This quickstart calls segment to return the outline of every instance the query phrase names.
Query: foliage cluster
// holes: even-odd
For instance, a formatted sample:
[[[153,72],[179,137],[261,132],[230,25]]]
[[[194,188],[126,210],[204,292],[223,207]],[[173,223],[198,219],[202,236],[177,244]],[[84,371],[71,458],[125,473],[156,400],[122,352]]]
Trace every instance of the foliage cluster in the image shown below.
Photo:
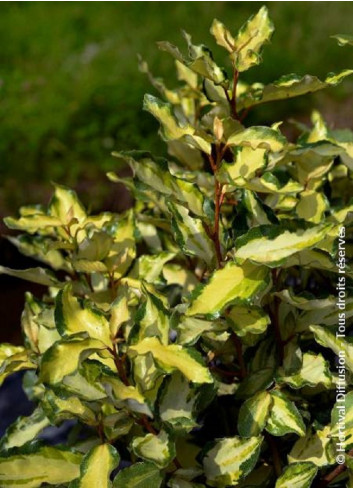
[[[297,142],[290,142],[282,135],[279,124],[245,127],[248,110],[263,103],[294,97],[339,84],[353,69],[324,77],[288,75],[268,85],[244,83],[241,74],[260,63],[263,46],[271,39],[273,25],[264,6],[233,35],[221,22],[214,20],[210,33],[230,57],[230,73],[217,65],[208,47],[194,44],[186,32],[187,55],[166,41],[158,46],[175,58],[179,86],[172,90],[152,74],[143,60],[140,65],[164,100],[146,94],[143,107],[160,122],[160,135],[167,144],[170,158],[157,158],[148,152],[134,151],[115,153],[132,168],[133,177],[122,179],[110,172],[110,180],[124,183],[134,196],[135,206],[125,213],[89,215],[73,191],[57,184],[49,206],[22,206],[19,218],[6,218],[7,226],[25,233],[10,239],[23,253],[37,258],[51,268],[0,271],[45,285],[49,290],[40,300],[27,293],[22,320],[25,346],[0,345],[1,381],[14,372],[25,369],[24,389],[37,406],[32,415],[16,420],[1,441],[0,480],[1,487],[69,486],[74,487],[283,487],[308,487],[320,480],[342,487],[352,482],[353,458],[347,453],[346,464],[336,469],[336,442],[340,420],[334,404],[338,377],[335,360],[340,351],[346,354],[346,449],[353,448],[353,346],[349,337],[337,338],[337,262],[344,241],[348,258],[352,224],[353,135],[349,130],[330,130],[318,112],[312,114],[312,127],[300,126],[301,134]],[[68,419],[76,421],[65,446],[46,446],[39,438],[48,425],[59,425]],[[346,306],[345,323],[348,328],[352,314],[352,270],[348,261],[345,265]],[[348,37],[339,36],[339,43],[352,43]]]

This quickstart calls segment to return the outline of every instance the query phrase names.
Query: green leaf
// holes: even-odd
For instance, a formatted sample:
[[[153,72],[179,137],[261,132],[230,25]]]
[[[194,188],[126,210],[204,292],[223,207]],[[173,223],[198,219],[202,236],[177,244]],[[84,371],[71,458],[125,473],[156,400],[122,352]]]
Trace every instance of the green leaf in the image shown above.
[[[192,45],[191,36],[185,32],[182,33],[188,45],[188,58],[185,58],[181,53],[178,48],[168,42],[158,42],[157,44],[160,49],[167,52],[191,70],[205,78],[211,80],[217,85],[226,83],[226,75],[223,69],[222,69],[214,62],[211,51],[204,45]]]
[[[353,36],[351,35],[342,34],[332,35],[331,37],[337,40],[339,45],[339,46],[352,45],[353,45]]]
[[[47,215],[43,213],[39,213],[35,215],[23,216],[17,219],[10,217],[4,218],[4,221],[7,227],[11,229],[25,231],[30,234],[33,234],[39,231],[45,230],[50,233],[51,228],[62,226],[62,223],[60,219],[56,217]]]
[[[325,211],[327,211],[329,206],[326,198],[323,193],[318,192],[313,190],[309,190],[301,193],[300,196],[299,201],[296,207],[296,212],[299,218],[318,224],[323,220]]]
[[[182,432],[187,432],[197,426],[194,416],[195,405],[198,397],[194,389],[191,388],[188,381],[179,372],[175,372],[167,379],[160,392],[159,403],[159,413],[160,419],[175,431]]]
[[[132,278],[143,280],[150,283],[156,283],[160,276],[163,269],[164,265],[174,258],[176,254],[168,252],[163,252],[153,255],[141,255],[135,262],[134,267],[129,276]]]
[[[0,345],[0,386],[6,378],[11,374],[18,371],[26,369],[34,369],[37,367],[35,363],[33,363],[29,357],[27,350],[24,347],[11,345],[11,344],[4,343]]]
[[[49,287],[54,286],[59,286],[60,282],[56,278],[54,274],[49,270],[38,267],[29,269],[21,270],[16,270],[5,267],[0,265],[0,274],[5,274],[14,277],[18,278]]]
[[[205,261],[207,265],[211,266],[215,260],[214,244],[207,234],[203,225],[203,223],[200,219],[191,217],[187,208],[181,205],[169,203],[168,206],[172,214],[172,227],[176,241],[185,254],[199,257]]]
[[[295,194],[303,190],[303,185],[299,183],[294,180],[290,179],[285,183],[281,182],[274,174],[269,172],[265,172],[261,177],[257,177],[247,180],[240,178],[233,182],[236,186],[250,190],[254,192],[268,194],[279,195],[283,195],[283,199],[288,199],[292,204],[293,198],[290,194]],[[290,208],[293,206],[295,205],[291,205]]]
[[[54,194],[49,204],[48,210],[50,215],[59,219],[64,224],[69,224],[72,219],[76,219],[79,223],[85,220],[87,216],[83,206],[78,199],[76,193],[72,190],[64,186],[56,184]]]
[[[250,146],[240,146],[236,148],[235,157],[232,163],[223,163],[223,164],[219,172],[222,176],[222,172],[226,172],[229,176],[231,180],[235,182],[239,179],[246,179],[248,180],[256,176],[256,172],[266,167],[267,163],[267,150],[263,148],[254,149]]]
[[[144,294],[146,298],[146,302],[141,307],[135,319],[139,326],[138,336],[140,341],[147,337],[155,337],[159,338],[162,344],[167,345],[169,340],[169,313],[159,298],[154,295],[149,293],[147,289],[143,287]]]
[[[53,344],[44,354],[41,361],[40,372],[40,380],[45,383],[52,384],[60,383],[64,377],[76,372],[81,362],[86,358],[98,351],[105,349],[104,344],[98,340],[89,338],[71,338],[67,340],[61,340]]]
[[[291,74],[283,76],[278,80],[266,86],[262,86],[258,84],[240,97],[237,106],[238,110],[257,105],[263,103],[290,98],[303,95],[323,89],[338,85],[344,78],[352,74],[353,70],[344,70],[336,74],[330,72],[324,81],[322,81],[315,76],[310,75],[306,75],[302,77],[295,74]]]
[[[183,288],[183,293],[188,293],[192,291],[199,282],[193,272],[189,270],[185,267],[181,265],[173,263],[169,263],[163,267],[163,271],[162,273],[165,280],[168,285],[178,285]]]
[[[183,373],[186,378],[192,382],[197,383],[212,383],[212,378],[208,369],[202,365],[201,360],[194,350],[184,348],[180,345],[175,344],[169,345],[162,345],[158,339],[153,337],[144,339],[136,345],[131,345],[129,349],[130,353],[134,355],[144,355],[151,352],[155,359],[165,371],[170,372],[176,369]]]
[[[115,440],[124,436],[128,434],[134,424],[134,421],[129,412],[124,410],[117,410],[109,404],[105,404],[102,410],[104,413],[103,421],[104,433],[107,439],[111,441]]]
[[[270,413],[270,411],[273,401],[270,393],[263,391],[256,394],[252,397],[246,400],[242,405],[239,412],[238,423],[238,431],[241,437],[245,437],[258,436],[265,426]]]
[[[153,157],[150,153],[141,151],[126,152],[114,153],[115,156],[124,160],[132,169],[136,178],[144,185],[168,197],[173,196],[177,201],[187,204],[187,207],[196,215],[201,217],[204,216],[204,208],[205,197],[194,183],[178,177],[171,173],[167,160]]]
[[[310,330],[314,333],[315,339],[319,344],[327,348],[330,348],[336,355],[340,355],[341,352],[344,352],[345,356],[346,365],[349,370],[353,373],[353,345],[348,338],[344,339],[340,338],[335,334],[328,328],[315,325],[310,326]]]
[[[150,433],[142,437],[135,437],[132,442],[131,446],[133,451],[136,456],[143,459],[154,463],[157,467],[162,468],[167,467],[175,457],[175,447],[174,443],[165,431],[160,431],[158,435]]]
[[[110,311],[111,315],[109,324],[111,337],[115,338],[121,327],[125,323],[130,320],[130,312],[128,306],[129,298],[129,294],[128,287],[124,285],[119,286],[116,298],[112,304]]]
[[[274,378],[275,368],[271,366],[268,366],[255,371],[250,373],[241,383],[236,392],[236,397],[242,399],[247,399],[252,396],[258,392],[269,388],[274,382]]]
[[[135,225],[134,218],[132,211],[127,211],[127,213],[122,217],[113,221],[106,226],[106,229],[113,238],[113,242],[108,257],[105,258],[104,262],[109,271],[114,274],[114,279],[117,280],[121,278],[127,271],[130,267],[136,255]]]
[[[121,470],[119,472],[114,479],[113,483],[113,487],[118,488],[160,488],[163,478],[163,477],[159,468],[155,464],[148,462],[139,462]]]
[[[228,305],[233,302],[245,302],[267,287],[269,281],[268,270],[264,267],[254,265],[248,262],[241,265],[232,262],[228,262],[222,269],[215,271],[206,284],[199,288],[195,289],[190,307],[186,312],[186,316],[203,315],[216,316]]]
[[[73,373],[63,378],[62,382],[63,383],[53,387],[56,389],[64,388],[65,396],[70,395],[79,397],[83,401],[101,401],[102,399],[106,399],[107,395],[103,386],[99,381],[102,369],[101,364],[90,362],[84,362],[79,367],[79,369]]]
[[[117,407],[121,407],[125,405],[131,410],[151,416],[151,412],[146,403],[144,396],[139,392],[137,388],[132,385],[126,385],[117,377],[112,375],[108,376],[106,375],[101,378],[103,385],[104,385],[108,395],[113,401],[113,402]]]
[[[249,333],[256,334],[260,334],[264,332],[267,328],[268,324],[270,324],[270,319],[268,315],[264,312],[262,308],[254,306],[233,306],[227,314],[227,317],[229,320],[232,328],[239,337],[244,336]]]
[[[234,485],[252,471],[258,459],[263,438],[261,437],[241,438],[237,436],[232,438],[226,438],[216,441],[215,445],[207,452],[203,460],[204,469],[208,484],[212,487],[224,487]]]
[[[183,125],[183,126],[179,124],[172,111],[172,105],[168,103],[163,102],[155,96],[149,94],[145,94],[144,99],[143,108],[157,118],[161,125],[163,138],[166,140],[172,140],[179,139],[187,134],[191,135],[196,131],[193,127],[187,124]]]
[[[284,371],[279,369],[279,374],[277,380],[280,383],[285,383],[294,389],[299,389],[305,386],[315,387],[320,384],[327,388],[334,388],[333,378],[329,368],[329,363],[325,360],[321,354],[316,354],[309,352],[303,354],[303,361],[302,366],[298,372],[292,375],[285,375]]]
[[[52,424],[57,424],[68,419],[80,419],[83,423],[94,426],[97,424],[96,416],[93,410],[76,396],[70,396],[60,397],[53,392],[52,390],[47,388],[44,393],[44,396],[41,402],[41,404],[46,415]]]
[[[231,53],[234,51],[235,46],[235,42],[234,38],[228,29],[224,25],[223,23],[216,19],[214,19],[211,26],[210,30],[211,34],[215,37],[217,44],[225,48]]]
[[[7,429],[5,435],[1,438],[0,445],[0,450],[6,450],[13,447],[19,447],[32,440],[46,427],[49,425],[49,421],[42,409],[39,407],[34,410],[32,414],[28,416],[21,416]]]
[[[242,72],[247,70],[253,66],[258,64],[262,61],[261,54],[263,46],[271,39],[274,29],[274,27],[269,17],[267,8],[264,6],[244,24],[239,31],[234,41],[234,48],[231,56],[238,71]]]
[[[192,317],[183,316],[180,322],[177,327],[178,337],[178,343],[184,345],[191,345],[195,344],[200,337],[204,332],[211,331],[215,328],[215,324],[213,321],[209,321]]]
[[[295,433],[300,436],[304,436],[306,430],[304,422],[300,413],[293,402],[288,399],[285,394],[284,394],[279,391],[272,391],[271,395],[273,402],[271,409],[269,418],[266,426],[266,430],[273,435],[278,436],[282,436],[289,433]]]
[[[65,450],[53,447],[42,447],[29,450],[22,454],[8,455],[0,458],[0,487],[28,487],[37,488],[44,484],[50,484],[56,486],[64,485],[74,479],[78,477],[82,455]]]
[[[227,144],[231,146],[247,146],[254,150],[261,148],[275,152],[281,151],[287,143],[286,139],[278,130],[264,126],[254,126],[235,133],[228,138]]]
[[[335,464],[335,448],[333,439],[330,436],[330,425],[313,433],[310,429],[304,437],[299,438],[288,455],[288,462],[291,464],[295,462],[311,462],[319,467]]]
[[[92,308],[88,301],[83,304],[72,294],[72,288],[69,283],[59,292],[56,298],[55,315],[55,320],[56,326],[59,332],[64,338],[79,333],[87,333],[90,337],[98,340],[107,345],[111,345],[112,342],[110,332],[109,323],[102,313],[96,309]]]
[[[310,462],[303,462],[299,463],[295,463],[288,465],[278,479],[277,479],[275,487],[278,488],[307,488],[311,487],[313,480],[316,476],[318,470],[316,466]]]
[[[283,225],[278,226],[274,225],[266,225],[251,229],[250,231],[236,240],[236,248],[235,257],[240,260],[251,260],[257,263],[265,264],[269,266],[277,266],[281,264],[290,256],[300,251],[314,246],[323,240],[329,230],[331,229],[332,225],[323,224],[307,228],[309,229],[292,226],[293,230],[284,228]]]
[[[106,443],[94,447],[86,454],[81,463],[80,472],[80,477],[78,487],[87,488],[106,488],[110,487],[110,474],[114,468],[118,466],[120,458],[118,453],[112,445]]]

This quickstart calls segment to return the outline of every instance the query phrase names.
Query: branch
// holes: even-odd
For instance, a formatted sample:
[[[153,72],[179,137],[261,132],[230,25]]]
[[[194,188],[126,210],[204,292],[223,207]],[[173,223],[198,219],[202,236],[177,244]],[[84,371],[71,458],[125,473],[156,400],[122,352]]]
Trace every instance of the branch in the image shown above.
[[[239,75],[239,74],[238,70],[234,69],[233,79],[232,96],[230,103],[231,111],[231,115],[234,119],[239,120],[239,118],[237,112],[237,107],[236,92]]]
[[[327,485],[329,484],[343,472],[346,468],[346,463],[338,465],[332,471],[321,479],[324,484]],[[353,449],[352,449],[348,452],[348,456],[353,456]]]
[[[272,459],[276,475],[278,477],[281,475],[282,471],[282,465],[280,457],[280,454],[275,440],[273,436],[268,433],[264,431],[265,438],[271,450],[272,455]]]
[[[280,364],[283,364],[284,356],[284,349],[285,343],[282,338],[279,323],[278,312],[279,304],[278,299],[275,295],[273,302],[273,311],[271,315],[271,323],[273,324],[275,337],[280,359]],[[277,291],[277,270],[273,268],[272,273],[272,277],[275,289]]]
[[[243,356],[242,343],[239,337],[233,332],[232,334],[232,338],[234,342],[237,354],[238,361],[240,368],[240,370],[241,378],[245,378],[247,374],[247,371]]]

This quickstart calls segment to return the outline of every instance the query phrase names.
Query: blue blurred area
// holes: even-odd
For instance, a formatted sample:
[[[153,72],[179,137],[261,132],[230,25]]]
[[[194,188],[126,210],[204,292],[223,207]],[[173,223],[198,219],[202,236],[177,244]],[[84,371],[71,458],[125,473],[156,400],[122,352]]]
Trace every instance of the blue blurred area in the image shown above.
[[[2,437],[9,425],[10,425],[20,416],[27,416],[31,414],[35,407],[34,403],[28,399],[22,387],[22,380],[25,372],[18,372],[8,377],[0,388],[0,437]],[[76,421],[67,421],[58,426],[50,426],[44,429],[42,433],[38,437],[47,444],[51,445],[63,443],[67,440],[67,437],[71,429],[74,425]]]
[[[22,372],[18,372],[8,377],[0,388],[0,435],[2,437],[7,427],[12,423],[20,416],[26,416],[31,414],[34,408],[34,402],[29,401],[22,387],[22,380],[24,373]]]

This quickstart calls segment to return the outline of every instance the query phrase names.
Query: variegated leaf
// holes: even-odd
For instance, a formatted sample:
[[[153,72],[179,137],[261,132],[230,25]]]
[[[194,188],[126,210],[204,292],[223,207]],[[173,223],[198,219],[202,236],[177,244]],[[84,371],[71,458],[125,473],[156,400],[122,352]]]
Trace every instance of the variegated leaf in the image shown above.
[[[207,283],[203,286],[195,289],[189,309],[185,313],[189,316],[201,315],[218,316],[225,307],[233,302],[238,302],[242,303],[254,297],[258,293],[267,287],[269,279],[268,272],[265,267],[254,265],[248,262],[238,266],[235,262],[229,262],[221,269],[214,272]]]
[[[306,428],[302,417],[300,413],[293,402],[288,399],[288,397],[279,391],[271,391],[271,397],[273,401],[266,427],[267,431],[276,436],[282,436],[288,433],[294,433],[304,437]]]
[[[157,467],[162,468],[168,466],[175,456],[175,445],[166,431],[159,431],[161,432],[157,435],[150,433],[142,437],[138,437],[134,438],[131,445],[132,449],[136,456],[150,462],[154,463]]]
[[[166,345],[161,344],[157,338],[150,337],[144,339],[135,345],[131,345],[129,350],[131,355],[144,355],[150,352],[158,363],[165,371],[170,372],[176,369],[183,373],[184,376],[192,382],[197,383],[212,383],[212,378],[208,369],[204,366],[198,353],[194,350],[188,349],[176,344]]]
[[[80,472],[80,477],[78,483],[78,487],[87,488],[106,488],[110,487],[110,474],[114,468],[118,466],[120,458],[118,453],[112,445],[105,443],[94,447],[85,455],[81,463]]]
[[[238,419],[238,431],[241,436],[245,437],[258,436],[265,426],[268,419],[273,401],[271,394],[266,391],[263,391],[256,394],[252,397],[246,400],[241,406]]]
[[[113,487],[120,488],[160,488],[163,478],[161,471],[154,463],[148,462],[138,462],[119,471],[113,482]]]
[[[226,438],[218,440],[210,450],[208,450],[203,459],[203,465],[208,484],[212,487],[224,487],[234,485],[248,474],[254,467],[258,459],[262,442],[262,437],[254,437],[246,438],[235,437],[231,438]]]
[[[312,482],[316,475],[318,470],[316,466],[311,462],[301,462],[297,463],[293,463],[287,466],[276,482],[275,488],[307,488],[311,487]]]

